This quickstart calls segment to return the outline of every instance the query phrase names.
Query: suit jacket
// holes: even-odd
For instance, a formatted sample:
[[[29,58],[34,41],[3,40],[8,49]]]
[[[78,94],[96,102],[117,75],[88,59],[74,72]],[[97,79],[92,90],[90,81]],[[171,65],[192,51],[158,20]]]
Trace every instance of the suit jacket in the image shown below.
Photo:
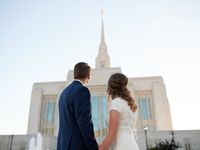
[[[77,81],[73,81],[69,86],[64,89],[60,96],[59,101],[59,128],[57,146],[57,150],[98,150],[98,146],[96,141],[95,139],[92,120],[91,109],[90,93],[87,87],[83,86],[81,82]]]

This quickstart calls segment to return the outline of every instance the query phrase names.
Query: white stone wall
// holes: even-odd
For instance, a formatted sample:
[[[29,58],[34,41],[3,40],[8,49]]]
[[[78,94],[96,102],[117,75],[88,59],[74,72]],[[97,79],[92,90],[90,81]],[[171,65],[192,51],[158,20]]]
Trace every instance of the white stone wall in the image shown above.
[[[182,147],[177,150],[186,150],[185,144],[190,144],[191,148],[191,150],[200,150],[200,130],[176,130],[178,131],[174,131],[174,139],[176,143],[178,142],[181,146]],[[155,142],[164,141],[166,140],[171,141],[172,137],[171,132],[171,130],[167,131],[147,131],[147,141],[149,148],[153,146],[155,146]],[[140,150],[146,150],[146,144],[144,131],[140,131],[139,133],[138,131],[138,141],[137,141],[139,145]]]
[[[42,95],[42,89],[38,87],[35,87],[33,86],[31,99],[30,110],[29,114],[28,129],[27,133],[30,134],[34,134],[38,132],[39,131],[40,121],[41,111]]]
[[[0,135],[0,150],[10,150],[12,144],[12,150],[28,150],[30,145],[29,144],[30,139],[33,138],[34,138],[36,142],[37,138],[37,134],[29,134],[27,135],[14,135],[12,141],[11,138],[13,136],[9,135]],[[57,139],[55,136],[49,135],[42,135],[42,150],[54,150],[56,149],[56,145]]]
[[[182,147],[177,150],[186,150],[185,144],[190,144],[191,148],[191,150],[200,150],[200,130],[176,130],[178,131],[174,131],[174,136],[175,142],[176,142],[180,143]],[[11,135],[0,135],[0,150],[5,150],[10,149],[11,144],[11,140],[12,142],[12,149],[15,150],[21,150],[25,148],[27,150],[29,147],[29,142],[32,137],[37,138],[37,134],[30,134],[26,135],[14,135],[13,138],[13,142],[11,139],[12,137]],[[170,141],[172,139],[171,130],[167,131],[147,131],[147,138],[148,146],[150,147],[155,146],[155,142],[159,142],[161,140],[168,140]],[[48,135],[42,135],[42,140],[43,150],[47,150],[47,149],[51,150],[55,150],[56,148],[56,144],[57,140],[56,136]],[[139,133],[138,131],[138,137],[137,141],[140,150],[146,150],[146,144],[144,131],[140,131]]]
[[[30,108],[29,116],[28,129],[27,133],[30,134],[35,134],[39,132],[40,130],[40,128],[41,122],[40,122],[42,114],[41,115],[42,105],[42,99],[44,95],[57,95],[56,102],[56,106],[57,107],[58,99],[59,93],[63,90],[66,85],[66,82],[62,81],[63,82],[50,82],[40,83],[36,83],[33,85],[32,92]],[[57,108],[55,109],[55,119],[56,121],[54,125],[56,127],[58,127],[58,113]],[[55,130],[55,134],[57,133]]]
[[[172,130],[171,114],[169,105],[168,100],[166,94],[165,86],[163,80],[161,76],[156,76],[154,77],[145,77],[129,78],[129,82],[130,82],[134,85],[135,93],[136,91],[136,96],[147,95],[151,98],[151,108],[153,117],[152,120],[140,120],[142,119],[138,118],[138,128],[141,130],[143,127],[140,126],[145,126],[149,124],[154,126],[153,128],[156,130]]]
[[[164,84],[159,82],[153,82],[153,94],[154,104],[154,108],[156,123],[157,130],[172,130],[171,113],[170,115],[169,104],[166,96],[165,87],[164,89]]]

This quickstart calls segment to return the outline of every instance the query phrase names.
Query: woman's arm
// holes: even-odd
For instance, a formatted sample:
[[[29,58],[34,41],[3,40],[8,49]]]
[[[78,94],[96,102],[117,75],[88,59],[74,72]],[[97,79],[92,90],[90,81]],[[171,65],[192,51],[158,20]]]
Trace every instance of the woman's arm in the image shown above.
[[[117,133],[120,120],[120,114],[119,112],[115,110],[111,110],[110,113],[110,119],[109,128],[109,132],[107,136],[100,146],[99,149],[100,150],[108,150],[110,147],[112,143],[113,143],[117,136]]]

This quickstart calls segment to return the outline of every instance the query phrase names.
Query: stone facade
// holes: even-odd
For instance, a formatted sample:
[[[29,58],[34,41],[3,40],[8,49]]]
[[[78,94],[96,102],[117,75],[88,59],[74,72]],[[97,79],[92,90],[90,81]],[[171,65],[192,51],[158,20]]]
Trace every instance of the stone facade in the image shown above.
[[[62,81],[64,82],[51,82],[39,83],[35,83],[33,86],[31,100],[29,116],[28,127],[28,134],[35,134],[39,132],[44,134],[48,134],[55,135],[57,134],[56,128],[57,129],[58,112],[56,111],[58,100],[59,93],[63,90],[66,85],[66,82]],[[48,115],[51,115],[50,118],[51,116],[50,120]],[[51,109],[50,111],[49,109],[50,107]]]
[[[30,144],[29,144],[31,139],[34,138],[36,143],[37,143],[37,134],[29,134],[27,135],[1,135],[0,138],[0,150],[29,150],[30,148]],[[41,150],[55,150],[56,148],[57,138],[55,136],[49,135],[42,135],[42,146]]]
[[[0,138],[0,150],[10,150],[12,144],[12,150],[28,150],[30,146],[30,142],[31,138],[35,138],[37,141],[37,134],[30,134],[26,135],[1,135]],[[172,131],[174,132],[174,139],[176,143],[178,142],[181,146],[182,147],[177,150],[200,150],[200,130],[180,130],[176,131]],[[167,131],[153,131],[147,130],[147,139],[148,147],[150,148],[154,146],[155,146],[155,142],[157,142],[166,140],[171,141],[172,137],[171,130]],[[42,150],[55,150],[56,148],[57,139],[56,136],[42,134]],[[138,136],[137,143],[138,143],[140,150],[146,150],[146,144],[144,131],[139,131],[137,132]]]
[[[200,130],[176,130],[178,131],[173,131],[174,133],[174,138],[175,142],[180,144],[181,146],[182,147],[177,150],[200,150]],[[147,139],[148,147],[150,148],[155,146],[155,142],[163,141],[167,140],[170,142],[172,138],[171,130],[167,131],[167,130],[165,131],[147,131]],[[139,131],[138,134],[138,141],[137,141],[139,145],[140,150],[146,150],[146,144],[144,131]]]

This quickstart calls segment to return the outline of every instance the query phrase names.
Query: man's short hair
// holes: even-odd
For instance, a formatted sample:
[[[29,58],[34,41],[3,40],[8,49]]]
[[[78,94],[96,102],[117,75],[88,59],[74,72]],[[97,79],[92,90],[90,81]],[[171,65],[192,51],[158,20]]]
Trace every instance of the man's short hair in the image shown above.
[[[74,67],[74,79],[83,79],[87,78],[90,74],[91,68],[87,63],[84,62],[81,62],[77,63]]]

